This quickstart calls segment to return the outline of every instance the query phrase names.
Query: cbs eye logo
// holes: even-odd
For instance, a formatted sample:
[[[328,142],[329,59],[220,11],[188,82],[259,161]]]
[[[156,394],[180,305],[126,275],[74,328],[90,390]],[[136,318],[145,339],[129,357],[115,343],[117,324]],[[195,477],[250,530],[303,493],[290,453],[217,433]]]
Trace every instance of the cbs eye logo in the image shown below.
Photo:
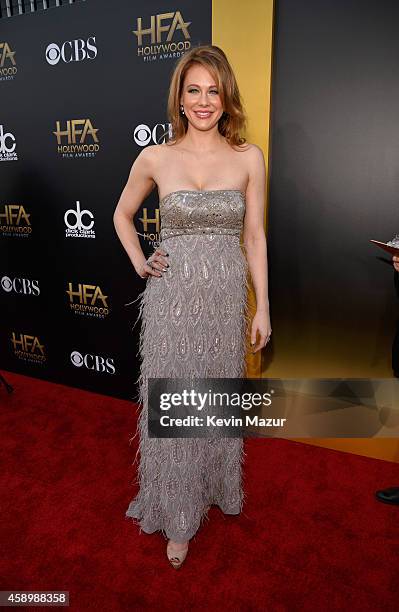
[[[1,280],[1,282],[0,283],[2,288],[7,292],[11,292],[13,288],[13,286],[12,282],[10,278],[6,276],[4,276]]]
[[[133,138],[136,144],[142,147],[147,146],[151,142],[156,144],[160,144],[166,141],[166,135],[171,136],[171,124],[162,124],[158,123],[152,128],[145,124],[141,124],[135,127],[133,134]]]
[[[50,43],[47,47],[45,53],[46,61],[51,65],[57,65],[61,59],[65,63],[78,62],[87,59],[94,59],[97,55],[97,50],[95,37],[91,36],[85,41],[82,39],[76,39],[72,41],[66,41],[60,46],[55,43]]]

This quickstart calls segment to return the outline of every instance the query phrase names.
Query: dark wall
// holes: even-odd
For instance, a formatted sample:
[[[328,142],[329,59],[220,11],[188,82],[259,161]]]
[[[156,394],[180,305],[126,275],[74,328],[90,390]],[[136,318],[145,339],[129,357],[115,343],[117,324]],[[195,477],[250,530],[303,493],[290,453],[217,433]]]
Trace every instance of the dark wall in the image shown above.
[[[307,0],[303,2],[285,0],[276,2],[272,91],[269,232],[270,285],[273,331],[274,362],[284,375],[298,374],[311,376],[315,373],[368,376],[390,376],[391,347],[397,309],[391,260],[369,243],[370,239],[389,241],[399,230],[399,124],[397,118],[399,103],[399,81],[398,76],[399,40],[397,33],[399,6],[394,0]]]

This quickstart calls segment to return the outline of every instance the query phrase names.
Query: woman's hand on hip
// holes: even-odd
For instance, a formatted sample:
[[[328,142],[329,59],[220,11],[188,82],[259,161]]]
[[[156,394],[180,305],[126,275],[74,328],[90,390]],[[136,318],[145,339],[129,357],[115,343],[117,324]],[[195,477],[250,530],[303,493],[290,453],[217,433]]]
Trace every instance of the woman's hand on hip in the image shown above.
[[[138,275],[142,278],[147,278],[150,276],[162,277],[162,272],[166,271],[169,266],[167,258],[168,254],[165,250],[160,247],[158,247],[150,257],[142,263],[137,271]]]

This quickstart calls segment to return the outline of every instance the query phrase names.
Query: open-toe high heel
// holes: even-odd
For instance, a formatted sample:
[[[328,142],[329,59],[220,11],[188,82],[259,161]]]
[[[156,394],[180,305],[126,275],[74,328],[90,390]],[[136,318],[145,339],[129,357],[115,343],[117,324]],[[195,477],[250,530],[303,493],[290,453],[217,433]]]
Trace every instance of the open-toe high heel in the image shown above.
[[[167,549],[167,555],[168,559],[172,566],[176,569],[180,568],[184,561],[186,557],[188,550],[188,543],[186,549],[179,551],[174,550],[171,546],[168,540]]]

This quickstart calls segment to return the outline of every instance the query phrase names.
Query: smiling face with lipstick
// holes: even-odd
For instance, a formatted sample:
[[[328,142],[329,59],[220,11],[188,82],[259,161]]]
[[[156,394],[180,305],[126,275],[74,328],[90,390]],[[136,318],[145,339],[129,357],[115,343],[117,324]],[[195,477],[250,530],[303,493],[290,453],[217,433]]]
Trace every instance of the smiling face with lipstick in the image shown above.
[[[208,70],[200,64],[193,64],[187,71],[184,80],[180,102],[180,107],[183,107],[184,113],[190,123],[198,130],[208,130],[217,124],[223,113],[223,105],[217,84]]]

